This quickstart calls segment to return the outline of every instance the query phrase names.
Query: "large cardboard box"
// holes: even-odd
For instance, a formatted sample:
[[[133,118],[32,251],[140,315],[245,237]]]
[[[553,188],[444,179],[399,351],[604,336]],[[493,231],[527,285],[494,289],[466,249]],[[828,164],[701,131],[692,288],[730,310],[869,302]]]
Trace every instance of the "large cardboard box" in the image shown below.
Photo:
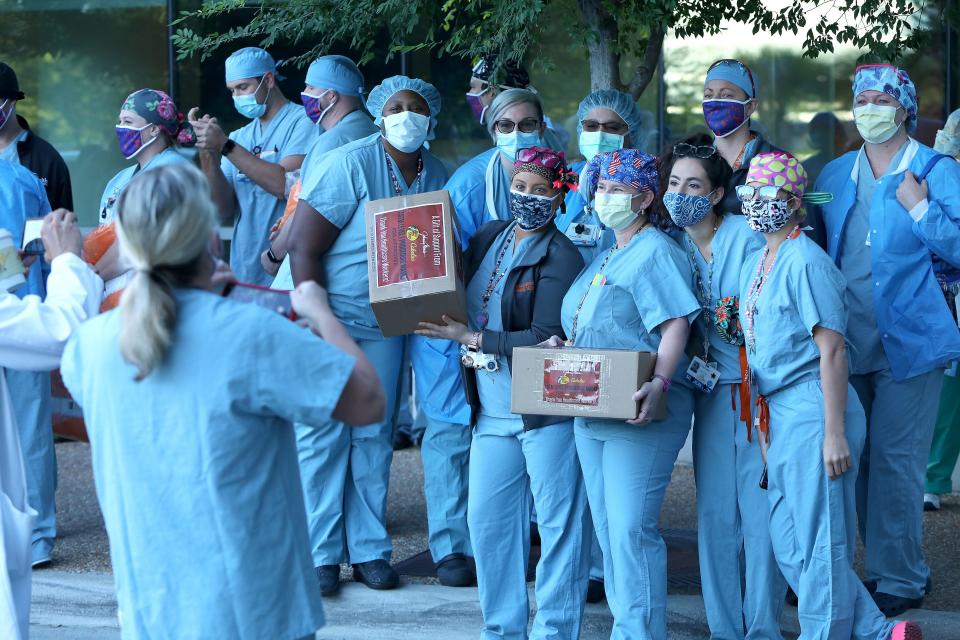
[[[523,347],[513,349],[512,367],[511,412],[519,414],[550,415],[627,420],[636,418],[639,408],[631,397],[653,374],[657,354],[614,349]],[[666,393],[658,407],[654,420],[661,420],[666,417]]]
[[[465,324],[467,319],[465,291],[462,280],[459,231],[449,193],[445,190],[371,201],[365,207],[370,303],[383,335],[388,337],[412,333],[421,321],[441,323],[443,314]]]

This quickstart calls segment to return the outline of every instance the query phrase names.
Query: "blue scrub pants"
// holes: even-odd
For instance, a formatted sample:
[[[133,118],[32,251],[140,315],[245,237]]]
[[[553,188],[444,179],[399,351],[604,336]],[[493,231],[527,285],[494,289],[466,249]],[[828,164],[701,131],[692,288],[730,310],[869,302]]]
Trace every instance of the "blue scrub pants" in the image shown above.
[[[531,493],[539,515],[538,524],[542,543],[540,560],[536,572],[535,594],[537,606],[530,637],[534,639],[576,640],[579,636],[588,579],[589,541],[586,536],[589,526],[583,482],[573,442],[573,422],[568,421],[524,432],[519,418],[495,420],[497,424],[488,429],[486,417],[481,416],[474,435],[470,458],[470,485],[468,519],[476,562],[480,602],[484,623],[481,640],[503,639],[526,640],[529,609],[526,581],[530,544]]]
[[[748,443],[745,423],[739,420],[740,400],[737,385],[721,384],[710,394],[694,392],[693,460],[697,490],[698,546],[702,589],[708,623],[713,640],[781,639],[780,620],[787,586],[774,558],[769,532],[769,508],[766,491],[759,487],[764,465],[757,437]]]
[[[315,566],[340,564],[345,561],[354,564],[380,559],[390,561],[392,546],[386,527],[386,510],[390,465],[392,461],[392,417],[395,411],[403,353],[403,337],[384,339],[357,339],[360,348],[372,362],[385,391],[387,403],[385,421],[362,427],[351,427],[337,420],[318,426],[295,424],[299,462],[313,556]]]
[[[468,483],[472,434],[469,425],[446,422],[427,416],[427,425],[421,445],[421,454],[424,472],[424,491],[426,499],[430,553],[435,562],[451,554],[473,555],[471,547],[467,519]]]
[[[594,524],[603,556],[606,597],[614,619],[611,640],[666,640],[667,553],[665,544],[657,528],[662,503],[677,457],[690,429],[693,410],[692,391],[675,384],[668,394],[668,414],[665,420],[637,427],[622,421],[604,420],[586,422],[581,418],[576,419],[576,444],[582,468]]]
[[[25,467],[28,502],[37,512],[32,539],[32,562],[47,559],[52,551],[56,534],[55,505],[55,494],[57,483],[57,466],[52,428],[52,404],[49,372],[32,372],[7,369],[6,375],[13,411],[17,421],[22,452]]]
[[[857,509],[865,554],[864,568],[867,580],[876,580],[879,592],[912,599],[922,597],[929,570],[922,553],[923,497],[926,466],[935,426],[944,371],[940,369],[900,382],[895,381],[888,369],[876,373],[850,377],[865,411],[868,425],[866,442],[860,462],[860,475],[857,485]]]
[[[819,380],[796,384],[768,397],[770,413],[770,443],[767,455],[771,538],[778,563],[787,581],[798,596],[801,639],[888,640],[895,623],[886,620],[857,576],[853,566],[856,542],[855,488],[858,462],[865,438],[865,418],[855,391],[850,387],[845,418],[845,433],[854,466],[836,480],[829,480],[823,464],[824,420],[823,394]]]

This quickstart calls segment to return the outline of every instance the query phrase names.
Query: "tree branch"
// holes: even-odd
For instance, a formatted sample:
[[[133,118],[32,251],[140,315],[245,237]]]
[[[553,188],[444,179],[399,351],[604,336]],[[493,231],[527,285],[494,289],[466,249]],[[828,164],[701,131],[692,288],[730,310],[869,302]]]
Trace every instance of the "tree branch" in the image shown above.
[[[662,27],[653,28],[647,40],[645,51],[642,59],[636,70],[634,75],[628,86],[627,90],[635,100],[639,98],[654,77],[662,51],[665,33]]]

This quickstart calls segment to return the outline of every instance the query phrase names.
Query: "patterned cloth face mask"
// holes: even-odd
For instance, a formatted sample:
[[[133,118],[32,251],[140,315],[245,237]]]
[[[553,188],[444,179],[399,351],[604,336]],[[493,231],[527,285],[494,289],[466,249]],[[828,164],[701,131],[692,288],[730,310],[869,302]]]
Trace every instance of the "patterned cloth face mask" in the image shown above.
[[[663,203],[676,225],[682,228],[693,226],[702,221],[709,213],[713,206],[710,197],[716,190],[706,195],[688,194],[677,192],[666,192],[663,197]]]
[[[510,193],[511,212],[519,227],[526,231],[532,231],[541,228],[551,221],[554,211],[554,202],[558,196],[550,197],[523,193],[512,189]]]
[[[780,230],[790,221],[793,212],[789,209],[789,200],[772,200],[756,199],[742,201],[742,211],[750,228],[761,233],[773,233]]]

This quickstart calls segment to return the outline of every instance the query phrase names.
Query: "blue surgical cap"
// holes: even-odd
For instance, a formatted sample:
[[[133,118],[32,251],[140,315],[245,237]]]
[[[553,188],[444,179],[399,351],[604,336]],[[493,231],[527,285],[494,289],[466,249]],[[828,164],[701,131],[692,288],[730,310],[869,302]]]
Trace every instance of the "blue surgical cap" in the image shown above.
[[[361,96],[364,86],[364,79],[356,64],[347,57],[338,55],[327,55],[319,58],[310,64],[306,76],[306,84],[319,88],[333,90],[340,94],[348,96]]]
[[[258,78],[268,73],[276,73],[276,63],[270,54],[262,48],[254,47],[245,47],[231,54],[225,62],[225,79],[227,83],[246,78]]]
[[[755,88],[752,73],[746,65],[736,60],[721,60],[716,63],[709,69],[705,79],[704,85],[713,80],[720,80],[729,82],[742,89],[748,98],[756,98]]]
[[[577,134],[582,133],[582,123],[590,111],[597,108],[605,108],[614,111],[628,125],[631,144],[632,148],[638,148],[642,143],[642,115],[631,95],[619,91],[606,89],[592,92],[580,103],[577,113]]]
[[[436,124],[436,118],[441,109],[441,96],[433,85],[422,80],[401,75],[397,75],[385,79],[371,91],[366,101],[366,107],[368,111],[374,118],[377,125],[381,124],[383,109],[389,99],[398,92],[406,90],[413,91],[422,97],[427,103],[432,121]]]

